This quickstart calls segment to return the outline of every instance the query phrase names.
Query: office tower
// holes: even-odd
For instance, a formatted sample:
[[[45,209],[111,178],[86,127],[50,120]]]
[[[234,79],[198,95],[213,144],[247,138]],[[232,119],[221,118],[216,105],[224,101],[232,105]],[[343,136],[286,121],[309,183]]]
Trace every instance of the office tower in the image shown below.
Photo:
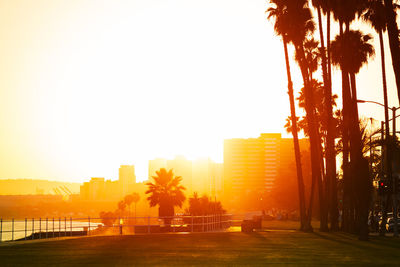
[[[185,193],[188,196],[192,194],[193,193],[192,182],[192,161],[186,159],[185,157],[181,156],[176,156],[175,159],[171,160],[167,160],[167,170],[172,169],[175,176],[181,176],[182,180],[181,184],[186,188]]]
[[[239,139],[230,139],[224,141],[224,193],[225,199],[236,201],[246,195],[252,196],[256,195],[260,196],[271,191],[275,181],[284,175],[296,175],[295,158],[293,144],[293,139],[282,138],[280,134],[270,133],[272,134],[261,134],[259,138]],[[308,142],[305,138],[300,141],[301,150],[308,149]]]
[[[137,182],[136,181],[135,170],[134,165],[121,165],[119,169],[119,181],[120,185],[122,188],[122,196],[129,194],[129,187],[130,187]]]
[[[104,200],[105,196],[105,179],[103,178],[94,177],[88,182],[82,183],[84,184],[80,186],[80,195],[82,199],[87,200]]]

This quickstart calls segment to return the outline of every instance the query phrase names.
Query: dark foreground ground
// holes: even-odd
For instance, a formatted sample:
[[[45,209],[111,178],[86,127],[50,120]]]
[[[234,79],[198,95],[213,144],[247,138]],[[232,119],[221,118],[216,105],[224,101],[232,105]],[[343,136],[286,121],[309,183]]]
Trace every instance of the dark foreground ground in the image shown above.
[[[85,266],[89,265],[94,266],[102,265],[113,266],[135,266],[151,265],[186,266],[197,265],[228,266],[249,265],[264,266],[270,264],[285,264],[314,266],[325,265],[389,265],[400,266],[400,240],[389,237],[372,237],[369,242],[360,242],[353,236],[342,234],[303,233],[289,230],[273,230],[248,234],[240,233],[218,233],[172,234],[93,237],[47,241],[31,241],[0,244],[0,266],[17,266],[22,265],[35,266],[39,265],[44,266]]]

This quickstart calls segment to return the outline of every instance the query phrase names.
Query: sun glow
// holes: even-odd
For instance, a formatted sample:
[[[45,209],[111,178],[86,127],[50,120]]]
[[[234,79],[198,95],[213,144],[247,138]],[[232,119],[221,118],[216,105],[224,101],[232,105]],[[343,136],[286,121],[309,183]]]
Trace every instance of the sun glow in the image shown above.
[[[24,6],[30,1],[2,2],[1,14],[2,58],[8,59],[0,64],[2,70],[8,69],[9,76],[1,78],[2,119],[7,128],[3,131],[2,146],[13,152],[0,155],[9,165],[0,175],[4,178],[17,178],[21,177],[80,180],[95,176],[116,177],[119,164],[136,164],[138,180],[147,178],[147,160],[157,157],[171,157],[180,154],[190,158],[209,157],[221,163],[223,138],[257,136],[261,131],[280,132],[288,110],[280,108],[286,100],[284,73],[283,60],[279,38],[272,39],[272,27],[265,20],[265,3],[247,0],[243,10],[243,1],[208,1],[196,2],[179,0],[162,2],[154,1],[92,1],[37,1],[29,14]]]

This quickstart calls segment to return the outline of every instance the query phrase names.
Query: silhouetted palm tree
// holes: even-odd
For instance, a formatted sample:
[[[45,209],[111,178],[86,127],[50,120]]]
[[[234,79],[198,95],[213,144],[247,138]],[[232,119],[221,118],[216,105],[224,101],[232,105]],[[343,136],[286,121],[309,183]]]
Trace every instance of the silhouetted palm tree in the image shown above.
[[[338,65],[348,73],[350,74],[351,86],[351,92],[346,92],[347,102],[344,95],[345,108],[349,111],[348,130],[350,134],[350,168],[352,176],[352,180],[347,183],[345,182],[346,195],[352,195],[350,202],[349,231],[358,231],[360,239],[364,240],[368,239],[368,227],[367,223],[368,217],[369,189],[370,191],[369,174],[369,168],[367,163],[362,154],[361,134],[360,132],[358,115],[356,81],[355,76],[359,71],[363,65],[367,63],[369,58],[374,55],[374,48],[369,42],[372,37],[368,35],[364,35],[359,31],[348,30],[340,35],[338,35],[332,43],[332,63]],[[354,209],[354,215],[352,212]]]
[[[124,197],[124,201],[128,207],[129,211],[129,215],[130,217],[130,213],[131,209],[130,208],[132,203],[135,203],[135,218],[136,216],[136,204],[140,199],[140,198],[139,194],[134,192],[134,193],[127,195]]]
[[[395,76],[398,95],[399,101],[400,103],[400,52],[399,31],[398,26],[396,20],[397,15],[395,11],[395,4],[393,0],[384,0],[385,12],[385,16],[387,21],[387,25],[389,41],[390,48],[391,52],[392,64]]]
[[[156,171],[156,176],[152,176],[154,183],[150,182],[146,184],[149,188],[145,193],[150,195],[146,198],[150,203],[150,207],[159,206],[159,217],[166,217],[164,221],[168,226],[172,222],[170,217],[174,216],[174,206],[182,207],[182,205],[185,200],[185,196],[183,192],[186,188],[181,185],[182,178],[179,176],[174,176],[172,169],[168,171],[164,168],[162,168],[158,171]]]
[[[126,204],[125,201],[121,200],[122,201],[119,201],[117,205],[118,207],[118,209],[120,216],[123,216],[123,214],[126,208]]]
[[[317,9],[321,48],[321,61],[324,85],[324,95],[323,95],[326,112],[322,120],[327,126],[326,130],[326,141],[325,146],[326,152],[325,156],[326,160],[326,191],[327,203],[329,211],[329,215],[331,226],[331,230],[335,231],[338,230],[338,219],[339,215],[338,210],[336,177],[336,164],[335,141],[335,135],[336,137],[333,113],[333,103],[331,102],[332,96],[332,83],[330,49],[330,25],[332,5],[334,4],[334,0],[312,0],[312,4]],[[326,26],[327,32],[327,50],[325,46],[322,22],[322,12],[326,14],[327,18]]]
[[[388,106],[387,85],[386,80],[385,57],[383,35],[387,28],[387,25],[385,9],[382,0],[369,0],[366,11],[361,17],[370,24],[375,30],[378,33],[379,37],[381,56],[382,81],[383,85],[383,91],[385,111],[385,122],[387,123],[385,126],[386,136],[389,136],[389,127],[388,123],[389,119],[388,110]]]
[[[274,19],[275,21],[274,28],[276,33],[282,37],[282,39],[285,57],[286,68],[288,83],[288,93],[289,97],[292,126],[294,130],[292,131],[294,146],[296,165],[297,176],[299,196],[300,213],[301,225],[300,227],[303,231],[305,228],[306,219],[305,200],[304,183],[302,170],[300,148],[298,138],[297,121],[294,98],[293,85],[291,77],[290,63],[289,58],[287,44],[288,46],[287,34],[284,29],[284,21],[287,14],[286,5],[284,0],[271,0],[270,2],[275,6],[268,8],[267,12],[269,19]]]

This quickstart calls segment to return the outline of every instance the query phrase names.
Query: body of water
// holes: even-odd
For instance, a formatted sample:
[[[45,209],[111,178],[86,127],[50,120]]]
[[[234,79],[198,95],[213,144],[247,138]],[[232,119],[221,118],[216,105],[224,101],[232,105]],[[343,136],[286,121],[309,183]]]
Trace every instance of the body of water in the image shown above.
[[[15,240],[23,238],[28,237],[34,233],[42,233],[42,238],[48,237],[52,237],[54,232],[61,232],[62,237],[64,232],[68,237],[68,233],[78,231],[82,231],[90,226],[91,230],[95,229],[99,223],[91,221],[90,224],[88,220],[83,220],[75,219],[71,220],[67,217],[66,221],[63,217],[61,220],[58,218],[53,220],[53,218],[47,220],[45,219],[38,220],[40,219],[17,220],[3,220],[0,224],[0,241],[6,241]]]

